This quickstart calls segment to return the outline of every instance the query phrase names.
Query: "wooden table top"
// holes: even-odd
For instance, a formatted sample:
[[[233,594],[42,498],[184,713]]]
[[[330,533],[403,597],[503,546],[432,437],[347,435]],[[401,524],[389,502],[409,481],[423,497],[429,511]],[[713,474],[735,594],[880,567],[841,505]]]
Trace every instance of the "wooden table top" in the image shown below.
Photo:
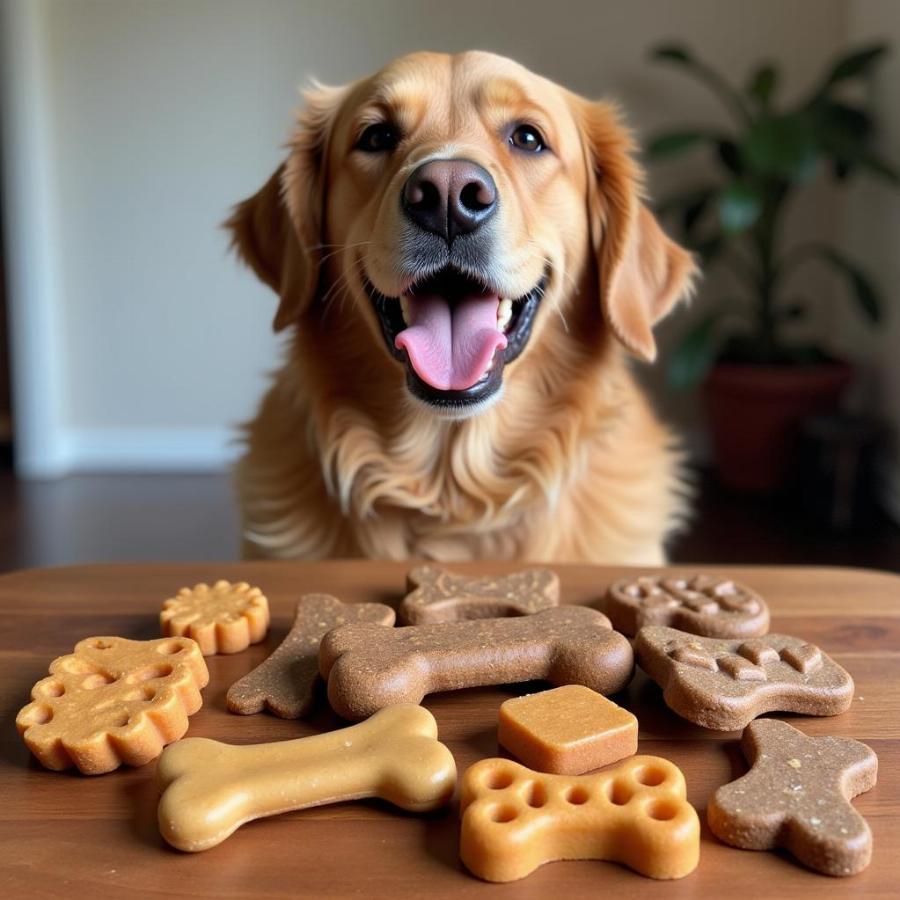
[[[79,639],[98,634],[148,639],[159,635],[157,616],[161,601],[184,585],[224,578],[259,584],[270,599],[274,623],[267,640],[241,654],[208,658],[211,679],[202,710],[191,719],[189,734],[238,743],[282,740],[342,726],[326,704],[308,721],[283,721],[266,714],[240,718],[226,712],[225,693],[230,684],[261,661],[279,643],[288,626],[297,596],[323,590],[346,600],[396,602],[402,594],[407,564],[334,561],[314,564],[258,562],[219,564],[93,566],[19,572],[0,577],[0,691],[5,722],[0,735],[0,894],[6,897],[136,895],[242,897],[255,895],[312,896],[535,898],[548,896],[719,897],[735,889],[743,896],[896,896],[900,882],[900,576],[860,570],[720,567],[714,571],[746,582],[766,596],[772,611],[772,630],[797,635],[819,645],[853,674],[857,692],[850,711],[834,718],[789,717],[808,734],[852,737],[867,743],[879,755],[879,785],[854,803],[874,831],[874,861],[861,875],[839,880],[808,871],[781,852],[743,852],[718,843],[706,827],[704,809],[714,789],[745,771],[735,733],[711,733],[682,720],[664,706],[659,689],[640,672],[618,701],[639,716],[640,752],[670,758],[686,775],[689,801],[699,810],[703,827],[700,866],[690,877],[664,885],[607,862],[557,862],[518,882],[493,886],[468,875],[458,860],[458,809],[420,817],[373,800],[307,810],[249,823],[215,849],[192,856],[169,849],[156,829],[155,763],[96,777],[45,771],[32,758],[14,730],[13,718],[54,657],[69,652]],[[496,724],[499,704],[525,687],[457,691],[426,699],[461,772],[480,758],[497,755]],[[564,603],[595,603],[612,579],[630,573],[626,569],[559,566]],[[511,572],[510,565],[482,564],[457,567],[471,573]]]

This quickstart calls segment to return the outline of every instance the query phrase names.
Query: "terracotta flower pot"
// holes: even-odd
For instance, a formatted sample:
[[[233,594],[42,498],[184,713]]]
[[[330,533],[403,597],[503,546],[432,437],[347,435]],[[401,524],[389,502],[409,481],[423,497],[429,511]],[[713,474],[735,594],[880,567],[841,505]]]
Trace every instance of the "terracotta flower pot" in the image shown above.
[[[767,366],[723,363],[716,366],[705,383],[704,390],[717,472],[721,481],[733,489],[750,492],[771,492],[783,486],[790,467],[799,422],[811,415],[832,411],[837,407],[841,392],[851,378],[852,368],[844,362],[805,366]]]

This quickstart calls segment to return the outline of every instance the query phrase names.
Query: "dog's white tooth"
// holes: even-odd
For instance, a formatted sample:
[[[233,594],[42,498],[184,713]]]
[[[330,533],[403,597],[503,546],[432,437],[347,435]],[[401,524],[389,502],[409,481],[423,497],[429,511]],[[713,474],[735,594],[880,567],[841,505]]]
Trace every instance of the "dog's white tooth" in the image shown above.
[[[401,295],[400,300],[401,313],[405,324],[408,325],[411,320],[409,309],[409,298],[405,295]]]
[[[501,331],[505,331],[511,320],[512,316],[512,300],[507,298],[503,298],[498,305],[497,318],[497,328]]]

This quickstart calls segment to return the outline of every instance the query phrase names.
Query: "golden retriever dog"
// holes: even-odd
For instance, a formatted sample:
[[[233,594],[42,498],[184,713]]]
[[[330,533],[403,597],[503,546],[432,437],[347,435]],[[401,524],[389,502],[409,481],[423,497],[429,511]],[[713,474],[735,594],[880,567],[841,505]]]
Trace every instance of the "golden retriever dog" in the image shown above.
[[[611,105],[588,101],[506,59],[482,51],[457,54],[417,53],[396,60],[374,75],[341,88],[315,87],[307,93],[284,162],[257,194],[237,205],[227,224],[238,253],[280,299],[273,327],[290,332],[285,358],[246,433],[247,449],[237,469],[246,555],[283,558],[364,557],[448,561],[492,558],[650,565],[664,561],[664,539],[683,511],[677,446],[651,411],[629,371],[628,355],[650,362],[657,353],[651,327],[684,295],[695,269],[689,255],[666,237],[641,200],[642,179],[629,136]]]

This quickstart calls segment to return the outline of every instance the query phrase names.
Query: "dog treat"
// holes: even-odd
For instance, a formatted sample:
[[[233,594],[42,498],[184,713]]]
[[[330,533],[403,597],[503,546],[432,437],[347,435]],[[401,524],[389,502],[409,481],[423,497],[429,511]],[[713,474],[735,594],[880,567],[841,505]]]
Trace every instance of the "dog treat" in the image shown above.
[[[764,850],[782,846],[809,867],[826,874],[838,876],[857,874],[871,862],[872,837],[868,824],[850,804],[852,798],[871,789],[876,784],[878,762],[874,751],[856,740],[834,737],[810,738],[787,723],[769,718],[752,722],[744,732],[741,747],[751,767],[746,775],[716,790],[706,814],[712,832],[724,842],[743,849]]]
[[[281,742],[236,746],[202,738],[189,738],[165,750],[156,768],[162,793],[158,810],[159,830],[166,841],[178,849],[194,852],[208,849],[222,842],[243,824],[254,819],[320,805],[376,796],[409,811],[424,812],[438,808],[450,802],[456,782],[455,762],[448,748],[437,740],[437,727],[434,717],[422,707],[406,705],[383,710],[362,723],[328,733]]]
[[[204,656],[237,653],[265,638],[269,624],[269,609],[267,599],[259,589],[242,582],[233,584],[221,579],[211,587],[203,582],[191,588],[182,588],[175,597],[165,600],[159,617],[163,634],[169,636],[187,636],[197,641]]]
[[[411,570],[407,577],[408,594],[399,606],[399,619],[401,623],[414,625],[475,619],[527,615],[559,604],[559,580],[555,573],[547,569],[529,569],[506,576],[476,577],[454,574],[432,565],[422,565]]]
[[[635,652],[638,663],[664,690],[663,696],[669,707],[684,718],[698,725],[717,730],[740,730],[758,716],[771,711],[782,711],[821,716],[836,715],[846,710],[852,701],[855,686],[849,674],[817,647],[798,638],[776,634],[744,640],[704,638],[663,626],[648,626],[641,629],[635,642]]]
[[[349,719],[364,718],[381,708],[399,703],[418,703],[429,693],[464,688],[545,679],[554,684],[583,684],[601,693],[613,693],[625,686],[633,674],[633,654],[627,638],[609,628],[609,620],[602,614],[588,607],[562,606],[523,617],[476,620],[388,629],[375,625],[347,625],[329,632],[321,642],[319,656],[320,672],[328,681],[328,697],[335,712]]]
[[[20,710],[15,723],[29,749],[47,769],[62,770],[75,766],[84,774],[103,774],[124,765],[141,766],[160,755],[164,745],[181,738],[188,729],[188,717],[198,711],[203,703],[199,692],[209,681],[208,670],[197,643],[187,638],[140,641],[106,636],[81,639],[72,653],[55,659],[49,667],[49,676],[36,683],[31,694],[33,701]]]
[[[695,809],[687,802],[684,776],[674,764],[656,756],[635,756],[612,769],[594,775],[570,776],[541,774],[511,761],[497,758],[482,760],[468,769],[461,780],[460,808],[462,817],[460,852],[462,861],[474,875],[491,882],[507,882],[523,878],[545,863],[558,860],[602,859],[623,863],[639,873],[657,879],[683,878],[696,868],[699,858],[700,823]]]
[[[352,622],[368,622],[383,626],[392,626],[396,617],[393,609],[380,603],[344,603],[328,594],[306,594],[299,600],[291,629],[279,647],[262,663],[230,687],[226,695],[227,709],[236,714],[252,714],[267,709],[281,718],[300,718],[308,713],[313,704],[315,683],[318,677],[318,648],[323,635],[333,628]]]
[[[568,775],[578,775],[618,761],[637,752],[638,722],[635,716],[590,688],[573,684],[505,701],[499,709],[498,742],[530,767],[539,771]]]
[[[769,611],[763,599],[750,589],[729,579],[717,579],[704,575],[685,577],[643,575],[617,581],[607,590],[605,610],[617,631],[633,636],[646,625],[666,625],[691,633],[711,637],[752,637],[765,634],[769,626]]]

